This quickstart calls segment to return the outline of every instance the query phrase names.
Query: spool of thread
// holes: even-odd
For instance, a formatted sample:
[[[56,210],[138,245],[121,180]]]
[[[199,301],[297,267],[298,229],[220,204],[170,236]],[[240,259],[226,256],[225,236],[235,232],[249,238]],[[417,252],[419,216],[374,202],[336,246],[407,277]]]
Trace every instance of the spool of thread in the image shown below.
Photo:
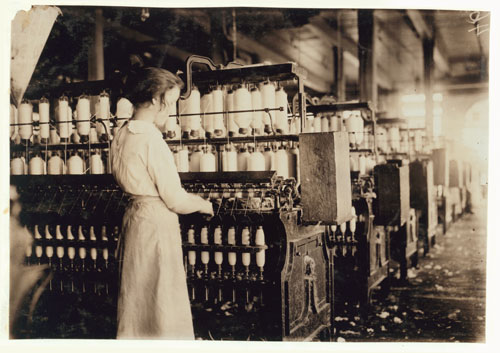
[[[359,170],[361,175],[365,175],[366,173],[366,157],[364,155],[360,154],[358,162],[359,166]]]
[[[98,143],[99,141],[97,131],[95,127],[91,127],[89,134],[89,137],[90,143]]]
[[[73,112],[70,106],[68,104],[68,114],[67,112],[68,120],[68,130],[70,137],[73,133],[73,126],[72,122],[73,118]],[[76,116],[76,111],[75,114]]]
[[[46,246],[45,251],[46,249],[46,255],[48,259],[49,257],[49,263],[51,258],[52,258],[54,254],[54,250],[52,246]]]
[[[400,151],[400,140],[399,127],[395,126],[391,126],[393,127],[390,127],[388,133],[389,145],[392,150],[396,152]]]
[[[401,137],[401,152],[406,153],[410,152],[409,151],[409,147],[408,134],[403,134]]]
[[[275,155],[275,163],[277,175],[283,177],[284,179],[288,179],[289,177],[289,167],[288,154],[284,146],[280,146],[278,150]]]
[[[252,110],[252,95],[245,86],[241,86],[234,92],[234,110],[238,111],[245,110]],[[244,112],[239,113],[234,113],[234,120],[236,124],[239,128],[238,133],[244,136],[248,134],[250,125],[252,122],[252,117],[253,117],[251,112]]]
[[[165,127],[165,131],[167,135],[167,138],[172,139],[176,137],[181,135],[177,132],[180,128],[177,123],[177,106],[176,104],[172,104],[169,109],[169,115],[166,120]]]
[[[215,156],[212,152],[207,150],[201,155],[200,160],[200,171],[203,172],[215,172],[216,170],[216,161]]]
[[[35,225],[34,228],[34,238],[37,239],[42,239],[42,237],[39,231],[38,225]],[[45,226],[45,231],[48,232],[48,225]]]
[[[49,123],[50,119],[50,105],[48,100],[44,97],[40,99],[39,106],[39,111],[40,133],[40,138],[41,138],[43,142],[47,141],[47,143],[50,136],[50,127]]]
[[[74,130],[71,136],[71,139],[72,143],[77,144],[81,143],[82,141],[82,139],[79,134],[75,131]]]
[[[42,246],[38,245],[35,248],[35,253],[37,258],[39,259],[41,258],[43,254],[43,250]]]
[[[91,174],[104,174],[104,165],[100,154],[96,153],[93,153],[90,157],[90,170]]]
[[[15,157],[17,158],[13,158],[10,163],[10,169],[11,175],[22,175],[24,174],[24,170],[25,168],[23,159],[19,157]]]
[[[69,139],[70,135],[70,131],[69,126],[70,117],[68,117],[68,108],[69,104],[68,101],[68,97],[63,96],[58,99],[58,106],[56,107],[57,129],[60,138],[65,140]]]
[[[56,251],[57,256],[60,260],[61,259],[64,257],[64,247],[62,246],[57,246]]]
[[[276,108],[276,99],[275,86],[270,82],[265,82],[261,87],[262,107],[269,109]],[[271,127],[275,120],[275,112],[274,110],[267,113],[263,113],[264,118],[263,123],[264,121],[264,126],[265,132],[269,134],[272,132]]]
[[[82,158],[77,154],[75,153],[69,158],[67,162],[68,166],[68,174],[73,175],[79,175],[84,174],[84,162]]]
[[[189,152],[187,148],[185,146],[184,148],[178,151],[178,155],[179,163],[177,167],[178,172],[189,172],[190,168],[189,156]]]
[[[362,117],[361,118],[361,114],[358,110],[354,116],[356,127],[355,138],[355,142],[357,146],[361,145],[364,139],[364,121]]]
[[[371,173],[373,170],[376,164],[374,159],[370,156],[366,158],[366,173]]]
[[[320,115],[316,115],[314,118],[313,123],[313,132],[321,132],[322,127],[321,124],[321,117]]]
[[[377,131],[376,137],[377,139],[377,143],[378,149],[379,147],[382,152],[386,152],[388,151],[387,134],[387,130],[383,127],[378,126],[376,131]]]
[[[193,226],[192,226],[188,229],[187,234],[187,242],[190,244],[195,244],[195,231]],[[196,262],[196,252],[192,250],[188,251],[188,262],[190,266],[195,266]]]
[[[79,250],[79,257],[83,260],[85,260],[87,255],[87,252],[85,247],[80,247]]]
[[[224,98],[222,90],[219,88],[212,90],[212,96],[213,112],[224,112]],[[224,125],[224,113],[214,115],[214,132],[215,136],[219,137],[223,136],[225,128]]]
[[[210,114],[206,115],[202,115],[202,124],[206,134],[206,138],[211,138],[214,133],[214,115]],[[213,112],[213,99],[212,92],[204,95],[201,99],[201,113],[209,113]]]
[[[351,154],[349,159],[350,161],[350,171],[357,172],[359,172],[359,161],[357,157],[355,155]]]
[[[237,157],[237,165],[238,171],[247,171],[248,165],[248,160],[250,156],[250,154],[246,148],[244,147],[240,149],[240,150]]]
[[[276,107],[283,109],[276,112],[276,119],[274,122],[274,127],[277,133],[283,134],[287,134],[289,129],[288,128],[288,121],[287,112],[288,102],[287,95],[282,86],[279,89],[275,91],[275,99]]]
[[[335,115],[331,115],[329,118],[329,126],[330,130],[328,131],[341,131],[341,119]]]
[[[244,227],[241,234],[241,243],[244,247],[246,244],[246,246],[250,245],[250,232],[248,226],[244,226]],[[251,258],[250,253],[244,252],[242,254],[242,264],[247,267],[250,265]]]
[[[349,229],[353,235],[355,235],[354,234],[356,230],[356,222],[357,218],[356,211],[354,207],[352,207],[351,210],[352,215],[352,219],[349,222]]]
[[[299,173],[300,167],[299,150],[295,144],[288,151],[289,173],[289,177],[292,177],[300,183],[300,175]]]
[[[97,119],[102,119],[101,122],[97,122],[96,125],[97,134],[101,140],[106,141],[109,137],[110,132],[111,133],[109,117],[110,119],[110,106],[109,95],[105,92],[100,94],[98,104],[96,108],[96,113]]]
[[[203,244],[208,244],[208,228],[207,226],[203,226],[201,229],[200,234],[200,243]],[[201,254],[201,260],[202,264],[207,265],[209,262],[210,257],[208,251],[202,251]]]
[[[230,226],[228,230],[227,237],[227,244],[230,245],[235,245],[236,243],[236,233],[235,228],[234,226]],[[234,267],[236,263],[236,253],[234,252],[228,252],[228,261],[229,265]]]
[[[298,134],[297,126],[296,122],[296,118],[292,118],[291,121],[289,129],[289,134],[293,134],[294,135]]]
[[[67,228],[67,239],[70,240],[74,240],[75,238],[73,234],[72,233],[71,225],[68,225]]]
[[[64,163],[63,161],[58,154],[53,154],[50,158],[47,163],[48,165],[47,169],[49,175],[62,175],[64,171]]]
[[[33,109],[32,104],[24,100],[20,105],[18,113],[18,123],[27,125],[19,125],[18,129],[18,133],[23,140],[29,140],[33,133],[33,116],[32,118],[33,113]]]
[[[81,136],[84,136],[88,138],[90,131],[90,121],[91,115],[90,104],[90,100],[88,96],[83,95],[79,97],[76,108],[77,114],[77,123],[76,125],[78,134]]]
[[[102,241],[108,241],[106,226],[104,224],[101,228],[101,237]]]
[[[329,127],[330,122],[330,118],[327,116],[323,116],[321,119],[321,132],[329,132],[330,130],[330,125]]]
[[[191,154],[189,166],[189,171],[192,172],[199,172],[200,170],[200,165],[201,157],[203,154],[203,152],[202,151],[197,149]]]
[[[265,170],[269,171],[276,170],[275,161],[275,152],[270,147],[266,147],[263,154],[265,159]]]
[[[340,230],[342,234],[343,235],[344,235],[347,229],[347,225],[345,221],[344,223],[341,223],[340,226]]]
[[[199,90],[194,86],[188,99],[180,100],[180,108],[181,114],[195,114],[190,116],[181,117],[181,126],[183,134],[187,134],[196,139],[199,135],[199,131],[201,127],[200,115],[200,94]],[[182,120],[184,119],[184,126]]]
[[[19,157],[22,159],[24,167],[24,174],[27,175],[28,173],[28,164],[24,157],[23,156]]]
[[[218,225],[215,229],[214,232],[214,244],[219,245],[223,244],[222,243],[222,230],[221,226]],[[223,253],[219,251],[216,251],[214,254],[214,260],[217,265],[221,265],[223,261]]]
[[[107,266],[107,262],[109,257],[109,251],[107,247],[106,247],[102,249],[102,256],[106,263],[106,267]]]
[[[315,132],[315,128],[314,125],[315,119],[310,117],[308,117],[306,118],[305,127],[305,133],[313,133]]]
[[[345,121],[346,130],[347,130],[349,138],[349,142],[352,146],[356,144],[356,132],[358,131],[359,125],[356,117],[354,113],[351,112],[349,116]]]
[[[222,153],[222,164],[223,170],[224,172],[233,171],[238,171],[238,159],[236,150],[230,145],[227,145]]]
[[[45,163],[43,159],[38,155],[36,155],[30,159],[29,164],[28,170],[30,175],[41,175],[45,174]]]
[[[116,117],[118,118],[117,122],[117,126],[120,127],[130,118],[132,117],[134,111],[133,104],[127,99],[123,97],[122,97],[118,100],[116,110]]]
[[[250,126],[253,130],[253,135],[262,135],[263,115],[264,113],[261,111],[257,111],[252,113],[252,120]],[[262,110],[262,96],[260,91],[256,86],[251,90],[252,108],[254,110]]]
[[[30,258],[32,256],[33,250],[32,246],[31,244],[27,246],[26,249],[25,254],[27,258]]]
[[[49,226],[47,223],[45,226],[45,239],[51,240],[52,238],[53,240],[53,237],[50,232]]]
[[[78,240],[81,241],[85,241],[85,235],[83,233],[83,228],[81,224],[79,227],[78,225]]]
[[[265,236],[263,228],[260,224],[256,230],[255,239],[255,245],[258,246],[264,246],[265,244]],[[256,258],[256,263],[258,267],[262,270],[265,264],[265,251],[264,249],[257,251]]]
[[[294,117],[293,123],[295,127],[295,133],[298,134],[302,132],[301,118],[297,117],[295,119]]]
[[[61,232],[61,227],[58,223],[58,225],[56,225],[56,239],[60,240],[64,239],[64,238]]]
[[[227,126],[228,133],[230,137],[237,136],[238,136],[238,127],[235,122],[235,114],[233,113],[229,113],[230,111],[234,111],[234,92],[231,90],[229,90],[226,95],[225,100],[225,108],[226,112],[228,112],[226,116]]]
[[[16,138],[15,137],[18,133],[18,126],[13,124],[17,124],[18,122],[18,111],[16,107],[12,104],[10,104],[10,138],[12,139]]]
[[[256,150],[249,154],[248,161],[247,170],[250,171],[265,171],[266,169],[266,161],[264,156],[260,151]]]

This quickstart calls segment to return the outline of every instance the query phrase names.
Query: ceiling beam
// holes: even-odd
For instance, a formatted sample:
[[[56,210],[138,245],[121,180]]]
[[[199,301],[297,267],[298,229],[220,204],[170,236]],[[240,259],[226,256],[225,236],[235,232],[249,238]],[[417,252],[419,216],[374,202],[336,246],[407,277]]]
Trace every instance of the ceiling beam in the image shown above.
[[[428,38],[433,38],[438,39],[434,30],[426,23],[419,10],[406,10],[406,14],[416,32],[417,37],[421,39]],[[439,40],[435,41],[434,51],[433,55],[435,64],[437,69],[443,72],[449,72],[449,65],[448,60],[443,47]]]
[[[269,61],[273,63],[281,63],[291,61],[289,57],[283,55],[275,51],[267,46],[252,39],[238,32],[237,37],[237,41],[240,48],[247,51],[258,55],[260,60],[265,61]],[[331,92],[331,84],[323,78],[319,76],[313,71],[308,70],[305,85],[314,90],[320,92]],[[306,71],[309,68],[305,67]]]
[[[417,33],[417,34],[420,38],[424,38],[425,37],[430,38],[433,36],[433,32],[431,28],[427,25],[421,14],[418,10],[406,10],[406,13]]]
[[[352,40],[341,33],[337,30],[332,28],[321,16],[315,16],[310,18],[309,24],[303,26],[308,28],[325,42],[333,46],[339,46],[352,54],[357,57],[358,53],[358,49],[357,44]],[[339,42],[338,38],[342,38]]]

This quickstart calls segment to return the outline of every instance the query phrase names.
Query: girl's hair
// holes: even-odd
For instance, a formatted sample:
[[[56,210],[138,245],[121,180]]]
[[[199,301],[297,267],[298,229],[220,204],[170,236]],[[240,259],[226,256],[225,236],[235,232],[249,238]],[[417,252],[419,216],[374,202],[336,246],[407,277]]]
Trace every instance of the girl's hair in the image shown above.
[[[134,72],[131,72],[127,78],[126,83],[126,95],[127,97],[135,107],[138,107],[151,102],[153,98],[160,99],[160,103],[164,105],[164,93],[175,87],[182,89],[184,84],[180,77],[162,68],[150,67],[146,68],[141,68]]]

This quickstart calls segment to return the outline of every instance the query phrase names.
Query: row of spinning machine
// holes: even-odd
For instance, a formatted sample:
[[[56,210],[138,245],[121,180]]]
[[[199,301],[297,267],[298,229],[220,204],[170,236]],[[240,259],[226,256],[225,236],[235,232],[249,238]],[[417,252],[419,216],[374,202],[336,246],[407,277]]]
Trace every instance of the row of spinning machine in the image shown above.
[[[378,165],[385,141],[382,134],[378,135],[379,129],[374,110],[370,103],[359,102],[310,105],[306,110],[313,115],[316,120],[335,117],[346,121],[340,128],[348,133],[350,149],[350,177],[352,204],[352,218],[348,223],[329,226],[329,240],[333,246],[334,268],[334,281],[336,310],[340,310],[346,303],[352,309],[359,303],[364,311],[367,307],[371,291],[389,277],[389,240],[386,234],[387,229],[381,212],[383,208],[378,206],[379,191],[392,182],[391,178],[382,179],[379,175],[387,175],[386,165]]]
[[[195,214],[180,217],[185,265],[197,336],[240,339],[251,337],[274,340],[307,340],[321,335],[331,338],[333,319],[333,260],[334,246],[330,238],[331,228],[347,224],[353,218],[349,172],[349,134],[341,131],[314,132],[314,118],[307,117],[303,81],[306,73],[294,64],[215,67],[208,58],[192,57],[187,62],[186,89],[175,111],[171,110],[164,132],[164,138],[173,151],[183,185],[187,191],[213,201],[215,215],[209,219]],[[35,235],[33,246],[26,253],[27,264],[49,264],[54,274],[48,289],[58,303],[64,303],[63,296],[76,291],[83,296],[92,296],[96,309],[101,298],[116,297],[117,280],[114,253],[119,237],[122,217],[127,200],[109,173],[109,145],[115,131],[131,116],[130,104],[114,92],[120,88],[108,87],[108,93],[101,93],[106,81],[84,85],[67,86],[61,96],[23,102],[17,111],[12,108],[11,184],[17,186],[23,208],[20,219]],[[208,70],[191,72],[191,67],[196,61],[208,66]],[[349,122],[332,119],[330,126]]]

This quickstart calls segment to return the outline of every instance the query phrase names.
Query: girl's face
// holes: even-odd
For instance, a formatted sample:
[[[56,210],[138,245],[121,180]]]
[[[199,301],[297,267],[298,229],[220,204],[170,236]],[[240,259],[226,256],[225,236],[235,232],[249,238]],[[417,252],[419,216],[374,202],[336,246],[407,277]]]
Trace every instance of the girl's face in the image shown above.
[[[154,122],[157,127],[162,130],[168,118],[171,107],[175,105],[180,95],[180,89],[177,87],[175,87],[165,92],[164,97],[164,104],[162,105],[158,102],[160,104],[160,108]]]

